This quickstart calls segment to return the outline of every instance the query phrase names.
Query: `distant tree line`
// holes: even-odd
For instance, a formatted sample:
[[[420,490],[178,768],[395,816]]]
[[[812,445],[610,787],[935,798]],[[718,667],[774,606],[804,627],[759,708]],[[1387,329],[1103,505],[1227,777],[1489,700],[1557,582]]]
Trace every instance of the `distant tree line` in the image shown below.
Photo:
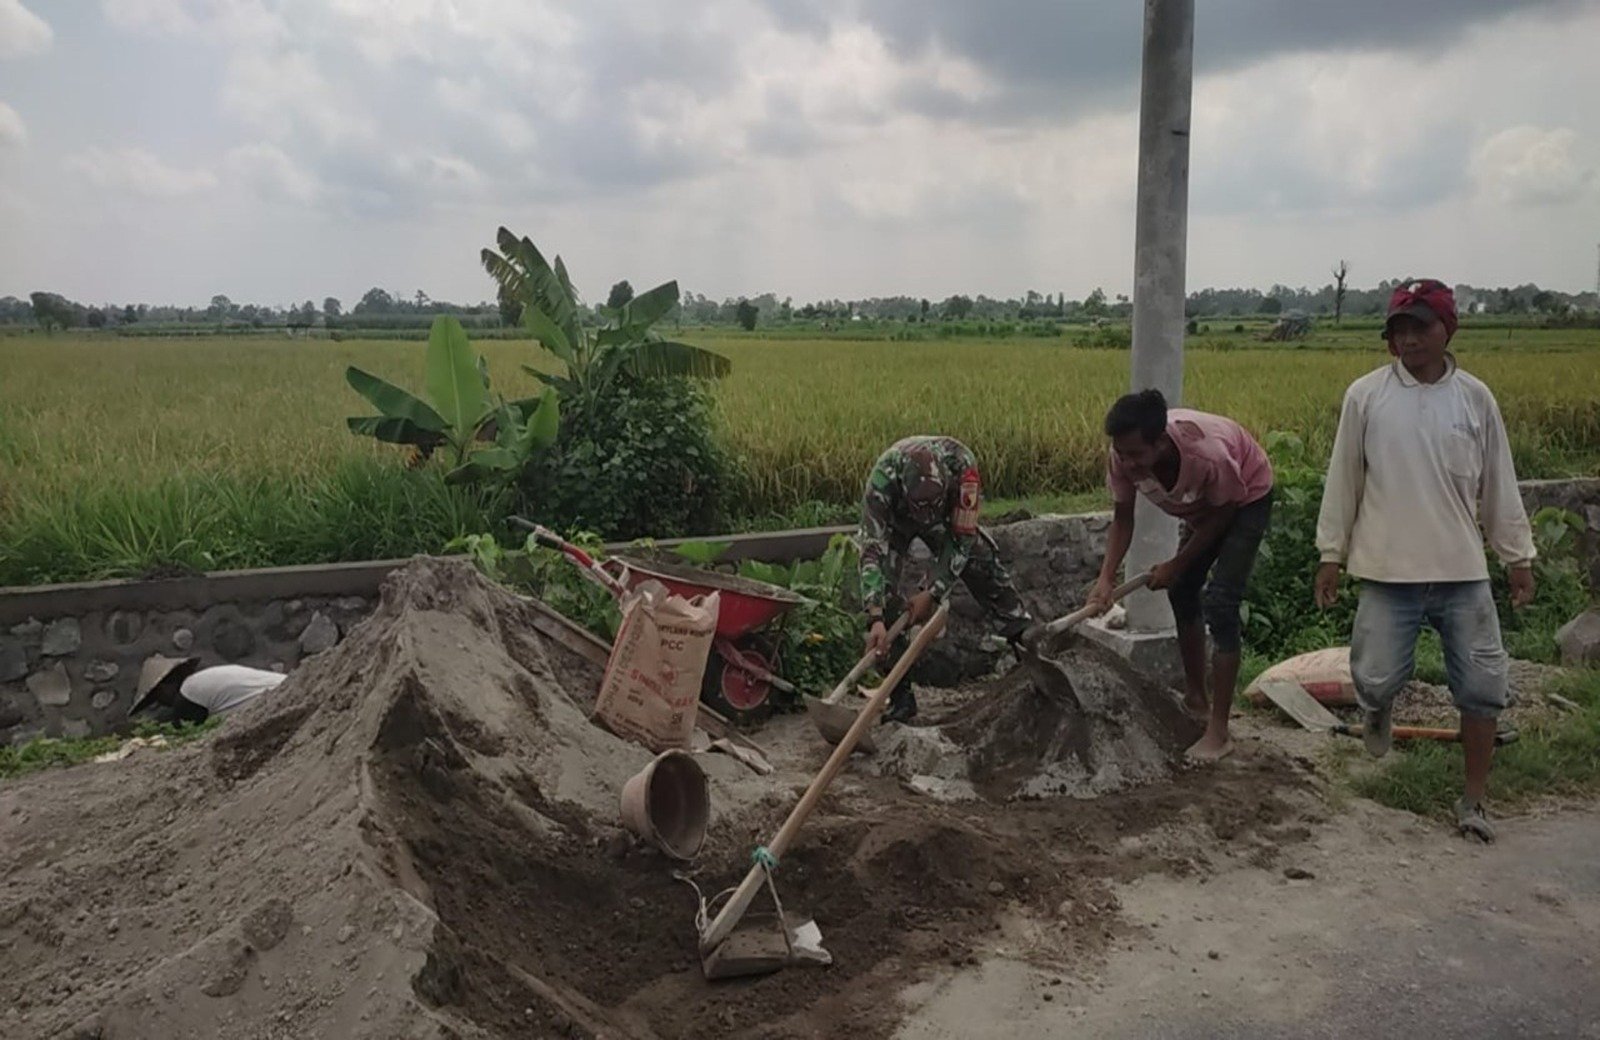
[[[421,289],[408,295],[373,287],[347,310],[337,297],[288,305],[238,304],[225,295],[214,295],[205,307],[138,304],[83,304],[52,292],[36,291],[25,300],[14,296],[0,297],[0,325],[34,325],[46,329],[194,326],[215,328],[352,329],[425,329],[437,314],[455,315],[470,329],[517,324],[516,308],[503,300],[463,304],[433,299]],[[717,299],[686,290],[664,321],[681,325],[742,327],[746,330],[803,323],[829,327],[847,322],[1038,321],[1076,321],[1129,318],[1133,306],[1126,294],[1109,297],[1098,287],[1082,299],[1032,289],[1013,299],[956,293],[939,301],[909,296],[874,297],[854,300],[824,299],[796,305],[792,297],[779,298],[773,293]],[[1336,281],[1316,289],[1275,284],[1264,290],[1253,288],[1208,288],[1189,293],[1185,311],[1190,318],[1264,316],[1299,313],[1315,316],[1368,316],[1380,314],[1398,280],[1385,280],[1369,290],[1344,285],[1345,270],[1334,268]],[[1600,296],[1592,292],[1571,294],[1527,284],[1511,287],[1485,288],[1462,284],[1453,287],[1463,313],[1559,317],[1600,310]],[[634,293],[626,279],[613,285],[603,305],[587,308],[591,316],[627,305]]]

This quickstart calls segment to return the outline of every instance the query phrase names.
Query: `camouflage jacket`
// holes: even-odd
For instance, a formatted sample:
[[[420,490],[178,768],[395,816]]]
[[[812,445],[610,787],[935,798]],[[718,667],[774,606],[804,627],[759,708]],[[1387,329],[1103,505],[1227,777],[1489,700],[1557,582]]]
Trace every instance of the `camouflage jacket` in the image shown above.
[[[901,439],[882,453],[871,470],[865,488],[858,539],[860,551],[860,580],[863,605],[869,615],[881,615],[896,572],[899,554],[916,537],[937,553],[932,589],[936,597],[944,597],[960,577],[978,534],[977,518],[982,493],[975,456],[965,445],[952,437],[920,435]],[[925,522],[912,515],[906,496],[908,480],[916,478],[915,463],[907,452],[918,447],[928,448],[941,464],[948,486],[938,517]]]

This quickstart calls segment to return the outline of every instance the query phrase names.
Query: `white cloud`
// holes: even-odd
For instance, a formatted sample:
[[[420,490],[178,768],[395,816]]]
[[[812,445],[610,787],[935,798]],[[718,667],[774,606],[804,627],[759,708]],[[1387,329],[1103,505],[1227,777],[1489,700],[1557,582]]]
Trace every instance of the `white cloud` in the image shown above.
[[[135,194],[156,199],[172,199],[203,193],[214,189],[218,183],[216,176],[206,169],[182,169],[168,164],[150,152],[137,147],[114,149],[91,147],[67,159],[67,166],[99,187],[126,190]]]
[[[53,38],[53,32],[48,23],[25,7],[20,0],[0,0],[0,59],[22,57],[43,53],[50,48]]]
[[[180,36],[203,33],[215,39],[258,46],[270,43],[281,43],[289,38],[289,14],[284,3],[264,0],[102,0],[102,10],[109,23],[126,30]]]
[[[323,143],[370,139],[370,128],[360,114],[360,106],[351,102],[344,91],[325,75],[313,55],[308,53],[241,50],[231,61],[222,95],[223,106],[272,138],[284,138],[300,127],[308,128]]]
[[[1579,158],[1579,136],[1570,128],[1546,128],[1524,125],[1507,128],[1484,141],[1473,155],[1471,171],[1476,186],[1494,200],[1513,206],[1569,204],[1578,201],[1597,183],[1595,165]]]
[[[11,107],[4,102],[0,102],[0,147],[11,146],[19,146],[25,143],[27,139],[27,131],[25,123],[19,114]]]
[[[237,147],[229,151],[223,164],[231,181],[249,186],[262,198],[305,204],[316,201],[323,191],[316,178],[301,168],[292,158],[276,145],[262,142]]]

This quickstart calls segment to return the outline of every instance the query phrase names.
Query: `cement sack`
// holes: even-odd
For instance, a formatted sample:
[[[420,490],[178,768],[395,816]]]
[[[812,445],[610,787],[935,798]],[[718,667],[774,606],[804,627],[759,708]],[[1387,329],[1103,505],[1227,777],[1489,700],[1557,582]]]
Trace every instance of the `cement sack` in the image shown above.
[[[1274,680],[1286,680],[1299,683],[1317,701],[1330,706],[1347,706],[1357,704],[1356,693],[1351,671],[1349,647],[1337,647],[1310,652],[1282,661],[1265,670],[1246,690],[1244,695],[1254,704],[1266,704],[1267,698],[1260,688],[1263,682]]]
[[[671,749],[689,749],[696,722],[697,704],[708,657],[713,645],[720,604],[718,592],[690,599],[673,594],[660,583],[649,579],[634,587],[621,605],[622,620],[607,664],[593,718],[618,736],[635,741],[656,753]]]

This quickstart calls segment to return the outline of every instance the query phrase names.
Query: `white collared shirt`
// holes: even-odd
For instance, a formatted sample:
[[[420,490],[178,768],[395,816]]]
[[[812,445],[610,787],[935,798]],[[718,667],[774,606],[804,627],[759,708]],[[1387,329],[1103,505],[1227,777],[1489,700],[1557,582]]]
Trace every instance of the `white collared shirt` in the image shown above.
[[[1488,576],[1483,536],[1507,566],[1526,564],[1536,556],[1531,530],[1519,492],[1503,420],[1492,392],[1478,379],[1459,369],[1451,356],[1444,377],[1432,384],[1419,382],[1398,360],[1355,381],[1346,391],[1319,517],[1316,542],[1323,562],[1342,562],[1353,576],[1370,580],[1403,583],[1483,580]]]

